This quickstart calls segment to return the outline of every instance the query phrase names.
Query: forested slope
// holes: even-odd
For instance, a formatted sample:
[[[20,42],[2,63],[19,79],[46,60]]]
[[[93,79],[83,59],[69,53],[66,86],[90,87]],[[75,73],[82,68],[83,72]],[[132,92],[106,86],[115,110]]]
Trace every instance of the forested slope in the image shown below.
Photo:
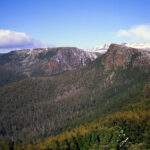
[[[82,68],[76,70],[70,71],[51,77],[41,77],[29,78],[0,87],[0,134],[2,139],[10,139],[18,143],[36,142],[40,139],[50,136],[54,136],[66,130],[68,130],[78,126],[81,124],[93,121],[99,117],[105,116],[109,114],[117,112],[121,115],[121,121],[124,117],[128,119],[128,113],[124,112],[123,114],[117,111],[123,110],[124,107],[134,103],[141,102],[143,98],[145,102],[148,101],[149,97],[144,96],[143,91],[145,87],[149,87],[149,79],[150,71],[149,58],[146,52],[142,52],[132,48],[129,48],[117,45],[111,45],[107,53],[101,56],[90,64]],[[116,137],[114,140],[114,148],[118,145],[117,141],[118,135],[122,130],[123,124],[114,126],[108,122],[108,133],[113,132]],[[144,115],[138,120],[145,123],[143,131],[148,126],[147,121],[147,117],[149,117],[148,111],[144,112],[145,107],[140,113]],[[90,135],[92,132],[88,123],[87,129]],[[132,115],[138,118],[137,112],[133,111]],[[98,145],[94,141],[91,148]],[[44,145],[44,149],[48,149],[45,144]],[[54,149],[54,147],[50,145],[50,149]],[[100,127],[96,127],[95,130]],[[107,141],[105,145],[108,145]],[[101,144],[104,145],[105,142]],[[107,137],[107,130],[106,135]]]
[[[42,140],[36,144],[24,144],[26,145],[18,144],[14,145],[15,149],[23,149],[32,150],[36,149],[41,150],[93,150],[115,149],[113,150],[120,149],[127,149],[131,150],[135,149],[140,150],[148,150],[150,147],[150,142],[149,144],[150,138],[150,95],[147,94],[148,86],[143,89],[141,96],[140,94],[135,97],[136,100],[139,99],[139,101],[128,105],[126,107],[122,107],[120,111],[107,115],[89,123],[83,124],[78,127],[64,132],[59,135]]]

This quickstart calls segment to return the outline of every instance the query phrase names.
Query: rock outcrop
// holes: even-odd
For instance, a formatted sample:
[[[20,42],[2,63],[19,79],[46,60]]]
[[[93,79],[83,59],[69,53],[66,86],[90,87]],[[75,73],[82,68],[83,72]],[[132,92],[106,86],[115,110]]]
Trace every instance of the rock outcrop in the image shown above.
[[[103,59],[103,63],[105,67],[106,70],[110,70],[115,69],[119,67],[125,68],[129,67],[144,66],[150,66],[150,51],[143,50],[141,49],[137,49],[129,47],[122,45],[115,44],[111,44],[107,52],[102,59]]]

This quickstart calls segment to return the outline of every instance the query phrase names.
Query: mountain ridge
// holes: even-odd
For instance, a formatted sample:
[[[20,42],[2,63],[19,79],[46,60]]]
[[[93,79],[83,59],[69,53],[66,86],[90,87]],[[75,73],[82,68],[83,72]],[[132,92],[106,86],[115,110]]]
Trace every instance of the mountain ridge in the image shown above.
[[[15,51],[10,52],[5,54],[1,54],[0,57],[0,74],[1,78],[0,81],[0,85],[3,85],[8,82],[16,81],[18,77],[18,79],[22,79],[27,77],[38,76],[49,76],[61,73],[68,70],[72,70],[85,65],[97,58],[97,57],[96,53],[86,52],[81,49],[80,49],[73,47],[56,47],[58,48],[31,49]]]
[[[25,142],[37,140],[39,138],[56,135],[69,128],[77,126],[80,124],[112,112],[119,110],[128,103],[131,103],[135,101],[134,97],[138,94],[149,81],[149,64],[143,63],[141,68],[141,60],[144,58],[141,55],[147,56],[147,53],[141,54],[134,57],[130,57],[137,53],[138,50],[116,45],[111,45],[107,53],[99,57],[84,67],[62,73],[56,76],[47,77],[41,76],[31,77],[0,87],[0,105],[2,106],[0,109],[1,116],[0,121],[1,126],[0,131],[1,136],[7,138],[12,138],[16,141],[20,140]],[[132,53],[123,53],[127,50]],[[119,59],[121,54],[121,60]],[[127,65],[131,63],[133,65]]]

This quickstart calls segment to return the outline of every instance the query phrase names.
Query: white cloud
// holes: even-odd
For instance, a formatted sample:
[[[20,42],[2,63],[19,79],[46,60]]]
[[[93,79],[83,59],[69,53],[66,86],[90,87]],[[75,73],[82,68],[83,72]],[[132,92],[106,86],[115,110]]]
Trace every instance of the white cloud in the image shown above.
[[[27,48],[42,47],[44,46],[42,42],[36,40],[27,35],[26,33],[13,31],[9,30],[0,29],[0,49],[13,49],[17,48],[15,49]]]
[[[117,35],[120,37],[128,38],[133,41],[144,41],[142,42],[150,41],[150,25],[137,25],[139,26],[134,26],[128,29],[122,29],[117,32]]]

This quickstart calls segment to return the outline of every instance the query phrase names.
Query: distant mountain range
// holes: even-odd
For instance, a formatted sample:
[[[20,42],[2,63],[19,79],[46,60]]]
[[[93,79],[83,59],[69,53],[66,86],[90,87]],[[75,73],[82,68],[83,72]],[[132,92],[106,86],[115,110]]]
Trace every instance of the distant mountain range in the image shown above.
[[[150,43],[132,43],[128,44],[130,43],[125,43],[126,46],[139,49],[150,50]]]
[[[108,48],[109,48],[110,44],[106,43],[108,44],[105,44],[101,46],[97,46],[93,48],[88,50],[88,51],[93,52],[102,53],[102,54],[107,52]]]
[[[97,50],[93,52],[87,52],[77,48],[67,47],[52,48],[15,51],[0,55],[0,117],[0,148],[4,149],[12,147],[21,150],[74,150],[107,149],[133,149],[141,147],[145,150],[149,146],[148,142],[150,125],[150,97],[149,93],[150,87],[150,50],[128,47],[124,44],[111,44],[107,50],[107,45],[104,45],[105,53],[101,53]],[[100,121],[96,120],[100,117]],[[48,139],[43,140],[44,137]]]
[[[119,45],[124,45],[125,46],[134,48],[144,50],[150,50],[150,43],[122,43]],[[107,52],[108,49],[111,44],[112,43],[107,43],[101,46],[97,46],[94,48],[88,50],[88,51],[93,52],[103,53]]]

